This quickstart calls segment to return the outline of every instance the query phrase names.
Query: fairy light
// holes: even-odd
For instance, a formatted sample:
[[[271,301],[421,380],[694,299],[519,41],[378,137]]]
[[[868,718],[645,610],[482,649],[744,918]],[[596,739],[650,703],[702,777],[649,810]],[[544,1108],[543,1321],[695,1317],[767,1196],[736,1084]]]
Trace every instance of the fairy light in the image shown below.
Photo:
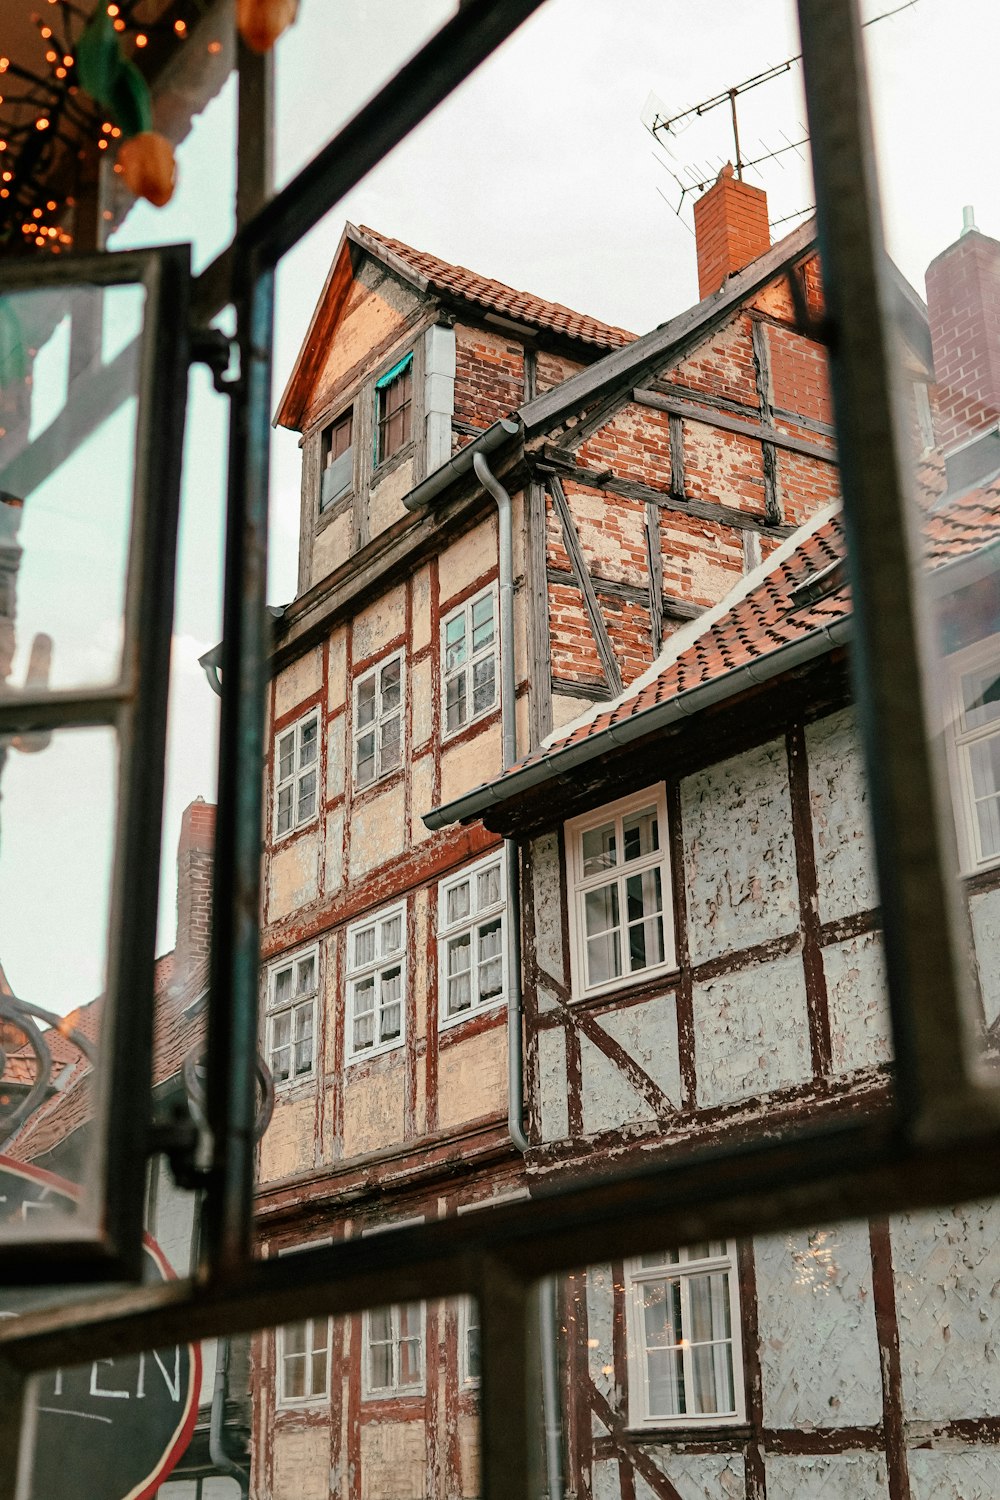
[[[119,139],[122,133],[120,128],[115,126],[112,129],[110,133],[113,139]]]
[[[187,28],[186,23],[181,19],[179,19],[174,22],[174,30],[177,36],[181,38],[185,38],[187,34]]]
[[[98,148],[102,150],[106,150],[108,146],[108,142],[106,138],[102,138],[98,140]]]
[[[0,56],[0,74],[4,73],[8,70],[10,63],[9,57],[4,56]]]
[[[113,22],[114,28],[116,31],[123,32],[126,28],[126,24],[124,20],[119,18]]]
[[[5,170],[2,174],[2,179],[5,183],[13,180],[13,172],[9,170]]]
[[[55,77],[61,80],[66,78],[67,74],[67,68],[60,66],[55,69]]]
[[[43,131],[49,128],[50,122],[47,117],[40,117],[36,122],[36,129],[39,131]]]
[[[74,62],[73,55],[67,54],[62,58],[63,65],[67,68],[71,67]]]
[[[38,207],[35,207],[32,212],[34,217],[40,219],[42,215],[42,209]]]
[[[56,51],[50,48],[46,51],[45,56],[47,62],[54,64],[58,62],[58,55]]]
[[[105,134],[110,134],[113,128],[112,122],[108,121],[104,121],[101,128]]]
[[[145,33],[139,32],[135,38],[135,44],[137,48],[145,48],[148,42],[148,38]]]
[[[107,11],[108,15],[113,18],[118,17],[119,13],[119,6],[115,3],[108,4]]]
[[[45,40],[49,40],[53,35],[51,27],[46,26],[42,26],[40,31],[41,37]]]
[[[50,200],[46,203],[46,207],[49,212],[53,212],[57,209],[57,204],[54,200]]]

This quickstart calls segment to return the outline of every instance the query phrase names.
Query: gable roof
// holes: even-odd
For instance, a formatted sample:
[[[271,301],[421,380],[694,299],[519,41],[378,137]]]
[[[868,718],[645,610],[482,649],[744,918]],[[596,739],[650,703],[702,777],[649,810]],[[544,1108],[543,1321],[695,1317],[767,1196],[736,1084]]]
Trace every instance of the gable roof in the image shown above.
[[[360,255],[368,254],[423,294],[429,293],[472,308],[503,324],[505,320],[535,331],[545,332],[586,345],[601,353],[621,347],[635,340],[635,334],[529,292],[519,290],[372,229],[347,223],[342,234],[328,275],[275,416],[274,424],[297,429],[301,421],[307,393],[317,377],[328,339],[348,293]]]
[[[846,549],[839,505],[827,509],[797,531],[715,607],[672,635],[658,659],[611,703],[597,705],[549,737],[545,743],[495,780],[430,813],[424,820],[431,829],[475,817],[540,784],[691,715],[754,684],[768,680],[849,640],[852,607],[844,564]],[[1000,471],[966,492],[931,501],[922,518],[925,555],[929,568],[937,570],[993,551],[1000,543]],[[932,463],[921,466],[925,499],[939,469]]]

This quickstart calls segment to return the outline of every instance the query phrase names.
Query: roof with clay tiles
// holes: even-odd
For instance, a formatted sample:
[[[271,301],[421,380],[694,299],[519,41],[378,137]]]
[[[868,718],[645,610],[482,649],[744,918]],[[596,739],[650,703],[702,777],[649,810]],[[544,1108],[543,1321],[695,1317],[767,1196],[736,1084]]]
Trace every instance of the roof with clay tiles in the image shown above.
[[[432,289],[458,298],[521,323],[593,345],[603,351],[620,347],[635,340],[635,334],[531,293],[515,289],[499,281],[410,246],[406,243],[365,226],[359,226],[358,236],[362,244],[367,240],[382,248],[422,278]]]

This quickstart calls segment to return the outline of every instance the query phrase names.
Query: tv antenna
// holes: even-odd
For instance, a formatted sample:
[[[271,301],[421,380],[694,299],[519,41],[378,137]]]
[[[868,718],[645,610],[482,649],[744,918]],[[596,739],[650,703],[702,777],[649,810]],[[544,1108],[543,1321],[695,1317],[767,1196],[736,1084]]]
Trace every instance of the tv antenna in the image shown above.
[[[675,162],[676,157],[668,144],[693,122],[726,105],[729,109],[733,143],[731,160],[738,178],[742,180],[745,171],[758,168],[767,162],[775,161],[783,168],[782,157],[791,152],[804,161],[802,150],[809,142],[809,133],[801,121],[797,122],[797,139],[793,140],[782,130],[783,143],[773,148],[760,139],[761,152],[746,155],[740,133],[740,121],[737,101],[744,95],[789,74],[803,59],[799,52],[697,103],[671,113],[651,94],[642,112],[643,122],[659,144]],[[680,191],[678,203],[670,205],[679,218],[686,198],[692,192],[703,192],[716,178],[724,162],[722,157],[707,159],[703,164],[691,163],[681,166],[675,172],[661,157],[655,157],[674,180]],[[919,0],[903,0],[899,4],[864,21],[861,26],[868,27],[914,7]],[[803,209],[774,222],[783,222],[810,211]]]

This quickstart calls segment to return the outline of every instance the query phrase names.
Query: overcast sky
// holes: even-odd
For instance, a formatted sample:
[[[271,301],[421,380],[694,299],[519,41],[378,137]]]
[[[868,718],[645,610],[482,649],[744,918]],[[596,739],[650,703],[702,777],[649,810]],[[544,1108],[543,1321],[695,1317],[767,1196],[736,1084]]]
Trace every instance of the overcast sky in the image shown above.
[[[798,52],[793,6],[783,0],[549,0],[540,13],[362,184],[285,260],[279,276],[276,397],[294,361],[345,220],[365,223],[451,260],[642,333],[697,299],[689,195],[679,216],[674,172],[699,171],[733,154],[726,109],[696,120],[672,142],[672,158],[657,148],[640,119],[651,93],[670,113],[705,99]],[[926,262],[958,234],[963,203],[974,203],[981,229],[1000,236],[995,68],[1000,29],[993,0],[918,0],[916,5],[868,29],[890,251],[920,292]],[[57,772],[57,753],[9,758],[4,777],[4,842],[0,881],[0,958],[16,990],[62,1011],[100,991],[104,877],[95,854],[108,809],[93,790],[107,766],[103,747]],[[226,404],[198,369],[191,381],[171,713],[160,952],[173,945],[174,859],[181,810],[195,795],[214,796],[216,705],[196,658],[218,639]],[[299,23],[278,46],[278,171],[285,182],[454,8],[437,0],[302,0]],[[230,236],[234,93],[231,82],[203,114],[180,154],[180,185],[173,204],[159,213],[141,204],[130,216],[115,246],[193,240],[197,265],[205,264]],[[800,140],[805,115],[797,66],[780,79],[746,95],[739,108],[744,154],[750,158]],[[270,595],[279,604],[294,594],[300,458],[294,434],[275,434]],[[768,189],[771,219],[782,219],[812,205],[806,154],[787,151],[752,178]],[[112,463],[117,450],[109,433],[91,460]],[[900,0],[864,0],[866,17],[893,8]],[[46,622],[40,613],[23,621],[21,644]],[[39,837],[39,805],[47,807],[51,836]],[[31,543],[30,500],[23,539]],[[775,238],[799,221],[776,225]]]

